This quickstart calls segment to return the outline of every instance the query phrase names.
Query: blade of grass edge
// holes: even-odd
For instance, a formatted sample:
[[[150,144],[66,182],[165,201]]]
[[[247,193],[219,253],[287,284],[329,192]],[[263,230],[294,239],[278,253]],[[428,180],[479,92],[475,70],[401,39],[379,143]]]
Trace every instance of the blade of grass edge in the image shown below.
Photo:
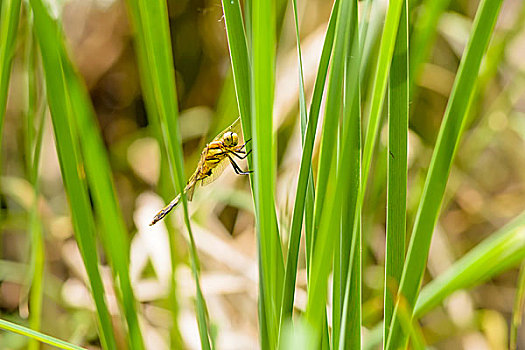
[[[387,339],[397,291],[401,277],[405,255],[406,217],[407,171],[407,156],[409,101],[408,22],[408,2],[404,0],[400,17],[396,42],[393,54],[389,80],[388,101],[389,112],[388,127],[389,134],[388,139],[387,211],[386,228],[385,267],[384,298],[384,339]]]
[[[426,180],[422,197],[418,210],[408,250],[398,294],[405,298],[409,307],[413,307],[415,303],[426,264],[432,234],[439,212],[452,162],[461,136],[469,101],[478,73],[483,55],[488,45],[499,11],[502,1],[498,0],[493,1],[481,0],[474,22],[473,31],[462,59],[440,130]],[[389,337],[387,343],[387,349],[396,349],[405,343],[406,337],[403,333],[396,315],[397,304],[392,319]]]
[[[17,324],[10,322],[6,320],[0,319],[0,329],[1,329],[21,335],[58,348],[68,350],[84,350],[86,349],[75,345],[53,337],[33,330]]]
[[[200,285],[199,276],[200,266],[189,218],[187,200],[186,196],[182,191],[184,187],[182,150],[180,133],[178,123],[178,110],[177,95],[175,87],[175,71],[173,65],[166,4],[160,0],[155,0],[146,2],[138,0],[128,0],[127,2],[130,7],[131,21],[134,25],[136,38],[138,43],[139,68],[144,71],[141,75],[142,82],[150,95],[146,103],[153,104],[149,109],[156,111],[156,115],[160,120],[160,125],[165,148],[167,153],[171,172],[175,187],[179,193],[183,193],[182,198],[184,220],[190,240],[190,263],[192,272],[196,285],[196,297],[197,319],[202,349],[211,349],[207,309]]]

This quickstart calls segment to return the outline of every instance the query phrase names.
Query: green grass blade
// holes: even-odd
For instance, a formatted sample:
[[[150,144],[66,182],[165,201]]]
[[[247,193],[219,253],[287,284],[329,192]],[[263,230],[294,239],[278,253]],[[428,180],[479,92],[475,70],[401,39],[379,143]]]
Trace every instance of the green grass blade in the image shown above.
[[[20,14],[21,0],[2,0],[0,3],[0,135],[2,135],[3,121],[5,116],[8,90],[9,83],[11,72],[12,60],[14,53],[14,47]]]
[[[344,67],[344,59],[348,40],[344,38],[346,27],[345,22],[347,14],[342,15],[339,9],[336,25],[335,32],[332,64],[329,76],[328,87],[326,101],[325,117],[323,121],[321,142],[318,166],[314,211],[314,221],[313,230],[314,234],[311,244],[314,248],[316,244],[316,233],[319,229],[319,225],[327,191],[328,180],[331,168],[330,167],[336,147],[337,133],[338,122],[340,118],[342,106],[343,75]],[[343,5],[339,4],[340,8]]]
[[[426,180],[422,197],[416,218],[398,293],[406,299],[409,307],[413,306],[416,300],[424,271],[433,230],[438,216],[453,158],[457,148],[464,124],[466,112],[472,93],[483,55],[488,45],[499,11],[502,1],[490,1],[482,0],[479,6],[474,23],[473,32],[462,59],[441,127]],[[396,349],[403,344],[406,338],[401,331],[395,309],[387,345],[387,349]]]
[[[254,171],[254,192],[256,207],[256,224],[259,244],[260,262],[263,275],[259,276],[263,294],[269,344],[270,348],[276,348],[278,340],[278,333],[284,271],[280,237],[278,233],[274,199],[275,187],[275,165],[276,155],[273,139],[272,120],[275,73],[275,51],[276,41],[275,30],[276,20],[275,5],[274,1],[254,0],[252,4],[252,99],[252,124]]]
[[[310,252],[307,256],[308,272],[308,297],[306,319],[313,326],[317,336],[321,341],[321,347],[326,348],[329,342],[327,318],[324,306],[326,302],[326,284],[330,266],[326,262],[332,260],[334,238],[338,235],[328,235],[326,223],[324,232],[319,231],[321,221],[324,210],[324,202],[328,195],[333,196],[335,191],[333,187],[336,177],[335,167],[336,161],[334,154],[337,136],[337,128],[341,113],[344,63],[344,57],[348,40],[345,40],[346,23],[347,14],[341,14],[341,2],[334,2],[334,8],[331,21],[334,21],[334,36],[332,65],[329,76],[326,101],[325,116],[323,121],[321,142],[314,202],[314,212],[311,238],[307,235],[306,239],[307,247]],[[317,239],[320,234],[325,235],[320,238],[321,242],[317,243]],[[312,104],[312,110],[321,106]],[[325,221],[329,220],[325,214]],[[337,314],[333,319],[338,319]]]
[[[299,74],[299,95],[300,117],[300,127],[302,139],[302,147],[305,148],[308,119],[304,83],[304,78],[303,65],[300,41],[300,29],[298,17],[297,2],[293,0],[293,8],[297,47]],[[313,230],[313,222],[314,202],[315,194],[313,173],[311,165],[311,152],[309,151],[305,156],[308,175],[302,175],[307,177],[306,199],[295,198],[294,206],[298,205],[297,209],[304,213],[305,235],[311,238]],[[300,239],[301,229],[303,218],[297,218],[296,223],[297,227],[293,228],[293,219],[292,222],[292,229],[298,230],[298,241],[292,249],[299,248],[298,246]],[[292,258],[291,262],[290,270],[296,270],[297,262],[297,253],[288,251],[288,255]],[[324,75],[322,73],[323,83],[325,82],[326,74],[328,67],[326,67]],[[315,125],[314,130],[317,128],[318,112],[315,118]],[[312,150],[315,136],[315,131],[312,140]],[[292,281],[295,285],[295,276]],[[289,240],[289,246],[291,247],[291,240]],[[337,6],[337,0],[333,4]],[[285,283],[288,281],[285,276]],[[299,179],[298,182],[305,180]],[[289,261],[287,257],[287,265]],[[297,273],[289,271],[293,274]],[[325,54],[322,51],[321,55]],[[284,294],[285,299],[287,294]],[[290,238],[292,234],[290,231]],[[293,299],[291,304],[293,305]]]
[[[416,317],[420,317],[436,306],[445,298],[458,290],[472,287],[483,282],[509,268],[518,265],[525,257],[525,213],[523,213],[474,248],[451,266],[448,270],[426,285],[422,290],[418,298],[414,311]]]
[[[116,199],[114,187],[111,178],[111,172],[105,149],[96,122],[96,118],[92,109],[88,93],[73,68],[69,60],[62,39],[56,42],[56,48],[60,53],[61,64],[64,72],[68,102],[76,114],[75,120],[83,155],[85,160],[85,169],[89,183],[93,191],[93,198],[97,214],[100,219],[104,233],[101,235],[103,244],[112,268],[120,302],[122,302],[128,330],[130,344],[135,348],[139,349],[143,348],[143,343],[139,325],[134,296],[129,277],[129,246],[125,225]]]
[[[311,162],[315,135],[318,123],[319,116],[329,64],[333,46],[335,33],[335,28],[339,7],[339,0],[335,0],[329,20],[317,73],[308,116],[309,120],[307,124],[303,150],[304,161]],[[313,251],[313,207],[314,203],[309,203],[310,200],[307,193],[305,219],[305,226],[306,258],[307,270],[308,273],[311,259],[311,255]],[[294,226],[292,221],[292,231]],[[302,182],[299,179],[298,183]],[[303,162],[303,157],[301,163]]]
[[[236,94],[237,103],[242,122],[243,133],[246,140],[252,139],[252,104],[253,102],[251,93],[252,85],[252,76],[251,67],[248,49],[251,43],[252,34],[251,1],[245,3],[245,21],[243,22],[239,0],[227,1],[229,0],[222,0],[225,21]],[[269,348],[270,341],[270,337],[268,324],[269,316],[267,308],[271,306],[271,302],[265,300],[267,291],[268,284],[263,281],[266,267],[263,264],[263,258],[261,240],[257,239],[258,258],[259,280],[259,298],[258,309],[260,340],[261,348]],[[250,180],[255,208],[258,208],[258,197],[256,194],[253,172],[250,176]],[[249,169],[254,169],[253,161],[251,156],[247,157]],[[255,213],[257,222],[260,221],[260,211],[256,209]],[[247,151],[252,150],[252,143],[247,143]],[[243,24],[246,23],[246,30]]]
[[[510,332],[510,343],[509,350],[517,350],[517,343],[518,329],[522,323],[523,316],[525,303],[525,263],[522,263],[518,280],[518,283],[513,310],[512,317],[511,327]]]
[[[283,293],[283,302],[281,310],[281,323],[292,316],[300,238],[304,216],[306,236],[311,238],[312,226],[312,216],[314,191],[311,173],[311,162],[322,96],[325,83],[334,35],[335,21],[338,8],[338,0],[335,0],[332,12],[326,33],[317,76],[314,89],[310,112],[308,120],[306,114],[306,103],[305,99],[299,31],[296,2],[294,0],[293,5],[296,28],[296,38],[298,47],[300,95],[301,128],[303,135],[303,149],[292,219],[285,275],[285,285]],[[307,238],[307,248],[311,240]],[[303,126],[303,118],[305,121]]]
[[[339,221],[342,196],[350,182],[346,181],[343,187],[336,186],[336,181],[343,181],[340,175],[345,170],[336,168],[335,148],[342,107],[342,96],[345,61],[349,44],[350,34],[350,2],[340,2],[335,28],[334,47],[332,66],[329,77],[325,116],[321,144],[315,200],[315,207],[313,232],[317,232],[316,236],[312,237],[312,245],[313,249],[308,284],[308,297],[306,315],[307,321],[312,325],[317,335],[321,340],[325,323],[326,285],[331,266],[327,262],[332,260],[333,249],[335,241],[339,233]],[[333,319],[339,321],[339,316],[335,315]]]
[[[314,188],[308,185],[312,185],[313,178],[309,181],[309,176],[311,173],[311,155],[303,161],[306,156],[304,150],[304,145],[306,140],[305,136],[307,125],[306,101],[304,87],[304,79],[299,26],[297,4],[296,0],[292,0],[296,39],[298,60],[300,121],[303,144],[303,152],[294,206],[289,238],[284,280],[283,299],[280,312],[280,321],[279,334],[281,338],[283,325],[292,317],[293,311],[293,303],[295,292],[295,286],[297,270],[297,264],[301,232],[303,223],[305,200],[307,191]]]
[[[134,42],[138,62],[142,93],[144,97],[148,118],[149,126],[159,145],[163,145],[163,133],[160,126],[160,121],[159,112],[156,105],[155,94],[150,78],[152,75],[147,56],[148,50],[145,45],[141,19],[137,1],[127,1],[128,14],[131,19],[131,23],[137,33],[134,38]],[[169,163],[167,151],[165,147],[160,147],[161,154],[160,175],[158,186],[160,193],[167,203],[173,198],[173,193],[176,188]],[[170,290],[168,295],[169,301],[171,318],[173,326],[170,332],[170,345],[176,347],[182,347],[182,341],[178,325],[178,304],[176,290],[177,282],[173,273],[170,280]],[[175,233],[172,227],[168,225],[169,240],[171,261],[171,270],[175,271],[179,262],[178,258]]]
[[[383,104],[392,57],[393,55],[403,1],[401,0],[396,0],[389,3],[380,43],[378,59],[375,70],[370,101],[370,107],[368,115],[368,123],[363,152],[363,177],[361,185],[366,188],[374,149],[376,142],[379,129]],[[363,189],[363,198],[365,191]]]
[[[141,79],[147,99],[146,103],[150,105],[148,109],[155,113],[150,118],[159,118],[164,147],[168,156],[171,174],[176,188],[179,193],[183,190],[185,184],[183,166],[183,159],[180,133],[178,123],[178,111],[177,96],[175,86],[175,73],[172,56],[166,3],[160,0],[149,1],[129,0],[128,5],[130,9],[131,21],[134,27],[137,44],[137,52],[139,59],[139,68],[142,72]],[[190,256],[192,273],[196,282],[196,301],[197,317],[201,346],[205,349],[211,349],[206,305],[202,293],[199,280],[199,272],[200,266],[189,218],[187,199],[183,192],[182,199],[185,223],[190,239]]]
[[[38,177],[39,162],[41,151],[45,118],[45,108],[42,108],[43,111],[40,116],[40,121],[37,133],[34,133],[37,101],[37,88],[36,79],[37,73],[36,46],[34,40],[32,20],[32,14],[29,7],[26,12],[27,25],[24,63],[27,68],[27,102],[25,107],[26,127],[26,139],[27,171],[30,182],[33,188],[34,199],[30,209],[29,216],[28,232],[30,232],[31,238],[31,255],[30,259],[31,269],[31,282],[29,296],[29,303],[30,307],[29,318],[29,325],[32,330],[40,331],[42,314],[45,255],[42,219],[39,212],[38,201],[40,193]],[[37,350],[40,346],[37,340],[31,339],[28,344],[28,349],[33,350]]]
[[[341,215],[341,237],[338,248],[340,259],[339,277],[334,273],[334,281],[338,280],[339,288],[334,290],[334,294],[339,294],[339,305],[335,305],[333,313],[336,313],[335,308],[339,308],[338,312],[341,318],[339,329],[333,327],[333,349],[361,348],[362,304],[362,247],[361,208],[357,206],[361,184],[361,107],[360,80],[354,78],[359,76],[361,64],[361,58],[358,22],[358,1],[352,1],[349,20],[351,44],[346,54],[344,110],[343,119],[343,152],[339,160],[340,164],[349,163],[344,172],[339,176],[345,176],[348,183],[348,192],[343,195]],[[349,147],[349,154],[344,153]]]
[[[129,344],[134,349],[143,349],[144,345],[140,329],[136,307],[136,303],[129,275],[129,248],[128,233],[117,200],[108,157],[91,104],[88,92],[68,59],[66,51],[62,51],[62,64],[64,69],[70,101],[76,116],[75,120],[83,157],[85,161],[85,169],[97,216],[100,220],[102,230],[101,239],[113,272],[115,284],[118,288],[118,296],[122,304],[129,334]]]
[[[405,301],[402,297],[399,302],[398,315],[402,327],[404,332],[409,335],[411,342],[411,347],[415,350],[422,350],[427,349],[421,328],[420,329],[419,325],[416,320],[411,317],[412,313],[409,309]]]
[[[104,298],[105,294],[98,267],[96,243],[94,239],[95,235],[95,226],[83,173],[81,170],[83,166],[75,139],[75,133],[71,124],[71,119],[73,114],[69,99],[61,58],[61,51],[57,44],[61,42],[62,35],[59,27],[47,11],[49,11],[40,0],[31,0],[31,5],[34,15],[34,25],[36,35],[42,55],[49,104],[55,133],[56,145],[60,166],[70,205],[75,235],[79,246],[86,269],[91,287],[93,298],[96,306],[102,343],[105,348],[112,349],[116,348],[110,316]]]
[[[392,59],[389,81],[389,123],[388,127],[389,133],[388,146],[387,205],[386,232],[385,266],[384,307],[384,339],[388,339],[388,332],[393,311],[396,293],[400,282],[405,254],[406,215],[407,175],[407,153],[408,131],[409,101],[408,33],[408,6],[407,1],[403,1],[402,9],[395,47]]]
[[[7,331],[22,335],[27,337],[58,348],[68,350],[86,350],[83,348],[75,345],[61,340],[39,332],[30,329],[14,323],[1,319],[0,320],[0,328]]]

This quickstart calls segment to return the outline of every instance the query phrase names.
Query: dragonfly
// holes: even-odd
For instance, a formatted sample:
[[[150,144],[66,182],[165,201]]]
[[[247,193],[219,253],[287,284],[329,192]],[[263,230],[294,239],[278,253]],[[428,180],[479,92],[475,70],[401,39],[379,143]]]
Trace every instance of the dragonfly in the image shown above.
[[[218,178],[230,163],[235,173],[239,175],[248,175],[253,171],[243,171],[236,162],[235,158],[240,159],[244,159],[251,153],[251,149],[246,153],[246,145],[250,140],[242,142],[241,122],[239,117],[234,123],[220,133],[209,143],[203,149],[198,164],[195,171],[188,181],[183,191],[186,195],[189,202],[192,200],[195,189],[198,185],[204,186],[209,184]],[[181,194],[178,194],[171,202],[157,213],[150,224],[150,227],[161,220],[181,202]]]

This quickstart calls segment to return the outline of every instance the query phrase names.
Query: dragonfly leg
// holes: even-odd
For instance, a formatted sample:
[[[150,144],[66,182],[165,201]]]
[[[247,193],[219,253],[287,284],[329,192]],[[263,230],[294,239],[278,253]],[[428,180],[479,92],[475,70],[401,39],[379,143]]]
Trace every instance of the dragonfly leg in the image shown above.
[[[245,149],[246,144],[252,140],[250,139],[246,141],[243,144],[236,147],[238,151],[236,152],[239,152],[243,150],[244,147]]]
[[[228,154],[228,159],[229,159],[232,166],[236,174],[241,175],[247,175],[253,172],[251,171],[249,171],[243,172],[240,168],[230,156]]]
[[[230,153],[232,154],[238,158],[240,159],[244,159],[250,154],[252,150],[250,150],[246,153],[243,151],[236,151]],[[243,155],[241,155],[237,154],[239,153]]]

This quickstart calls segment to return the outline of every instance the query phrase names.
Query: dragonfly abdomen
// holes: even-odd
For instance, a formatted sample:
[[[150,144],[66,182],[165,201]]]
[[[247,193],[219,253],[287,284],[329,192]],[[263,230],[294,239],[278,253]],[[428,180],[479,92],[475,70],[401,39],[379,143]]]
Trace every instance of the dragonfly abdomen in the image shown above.
[[[157,213],[150,224],[150,226],[154,225],[154,224],[162,219],[179,203],[181,198],[181,194],[179,194],[166,206]]]

